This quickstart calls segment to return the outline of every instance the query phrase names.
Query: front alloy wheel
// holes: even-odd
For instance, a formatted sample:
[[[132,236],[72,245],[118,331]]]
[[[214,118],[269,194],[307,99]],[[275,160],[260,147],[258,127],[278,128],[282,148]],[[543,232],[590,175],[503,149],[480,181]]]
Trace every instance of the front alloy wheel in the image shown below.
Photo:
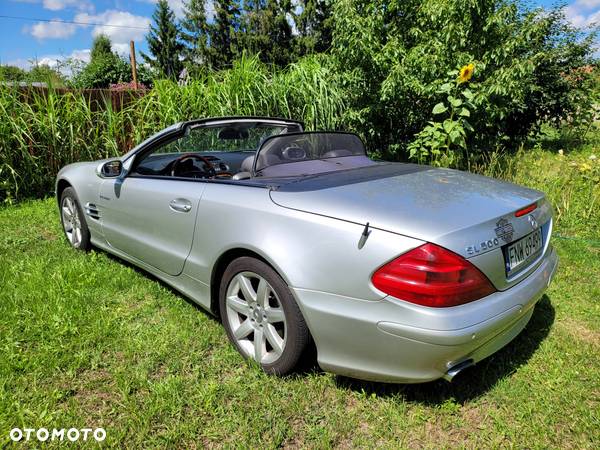
[[[89,230],[73,187],[69,187],[62,192],[60,204],[61,221],[65,235],[72,247],[82,250],[88,250],[90,247],[90,237]]]
[[[232,262],[226,270],[221,281],[220,310],[223,323],[230,339],[241,354],[258,362],[266,372],[283,375],[293,370],[303,353],[309,338],[309,333],[301,313],[287,285],[273,269],[262,261],[248,257],[242,257]]]
[[[72,246],[77,247],[80,245],[82,238],[81,223],[77,209],[74,200],[70,197],[65,197],[63,200],[61,209],[63,226],[66,237]]]

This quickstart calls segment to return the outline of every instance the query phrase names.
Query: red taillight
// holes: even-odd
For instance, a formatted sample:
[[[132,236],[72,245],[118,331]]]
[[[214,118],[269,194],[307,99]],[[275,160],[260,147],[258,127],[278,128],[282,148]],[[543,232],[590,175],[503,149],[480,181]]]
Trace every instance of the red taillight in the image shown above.
[[[371,278],[375,287],[382,291],[399,299],[430,307],[450,307],[474,301],[495,292],[494,288],[488,278],[466,259],[450,251],[431,243],[427,243],[404,254],[378,269]]]
[[[537,203],[532,203],[534,204],[529,205],[526,207],[519,210],[515,212],[515,216],[518,217],[520,217],[533,211],[537,208]]]

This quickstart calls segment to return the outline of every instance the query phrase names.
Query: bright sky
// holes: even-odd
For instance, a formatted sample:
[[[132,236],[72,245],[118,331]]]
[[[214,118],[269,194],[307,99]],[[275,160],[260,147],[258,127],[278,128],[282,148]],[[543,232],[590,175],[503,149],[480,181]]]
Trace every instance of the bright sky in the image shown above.
[[[88,61],[89,51],[94,36],[103,33],[109,36],[113,43],[113,49],[120,53],[128,53],[129,40],[134,40],[138,49],[146,50],[146,46],[144,37],[157,0],[0,0],[0,16],[24,17],[34,19],[28,20],[0,17],[0,63],[28,67],[34,59],[40,63],[55,64],[56,60],[73,57]],[[600,0],[570,0],[567,11],[569,18],[575,25],[584,26],[596,21],[600,22]],[[177,16],[181,16],[184,0],[168,0]],[[48,22],[43,22],[38,19],[53,19],[96,24],[88,25]],[[531,0],[532,5],[550,5],[556,2],[551,0]],[[111,27],[105,25],[119,25]]]

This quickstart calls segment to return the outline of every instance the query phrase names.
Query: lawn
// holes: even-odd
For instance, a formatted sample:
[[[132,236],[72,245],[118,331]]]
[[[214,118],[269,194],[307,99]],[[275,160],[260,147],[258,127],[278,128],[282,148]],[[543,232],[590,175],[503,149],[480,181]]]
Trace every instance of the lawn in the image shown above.
[[[596,147],[587,146],[566,155],[539,150],[502,169],[502,175],[538,187],[547,185],[559,215],[555,244],[561,259],[557,278],[539,304],[529,325],[511,344],[449,383],[442,381],[419,385],[384,385],[341,378],[315,369],[283,379],[263,374],[255,365],[244,362],[229,343],[219,322],[157,280],[99,250],[86,254],[70,250],[61,233],[56,205],[52,199],[27,202],[0,210],[0,447],[8,443],[11,428],[66,428],[105,427],[107,435],[104,445],[152,448],[170,446],[189,448],[208,446],[278,447],[464,447],[596,448],[600,446],[600,248],[596,176],[600,163],[589,159]]]

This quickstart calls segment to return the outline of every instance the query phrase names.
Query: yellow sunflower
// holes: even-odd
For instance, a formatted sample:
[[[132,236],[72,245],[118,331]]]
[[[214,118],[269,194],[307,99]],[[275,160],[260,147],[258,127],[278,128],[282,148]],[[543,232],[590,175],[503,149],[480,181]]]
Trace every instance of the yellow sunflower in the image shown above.
[[[471,63],[469,64],[464,66],[460,69],[459,73],[458,82],[460,83],[464,83],[470,80],[473,75],[474,71],[474,65],[475,64]]]

